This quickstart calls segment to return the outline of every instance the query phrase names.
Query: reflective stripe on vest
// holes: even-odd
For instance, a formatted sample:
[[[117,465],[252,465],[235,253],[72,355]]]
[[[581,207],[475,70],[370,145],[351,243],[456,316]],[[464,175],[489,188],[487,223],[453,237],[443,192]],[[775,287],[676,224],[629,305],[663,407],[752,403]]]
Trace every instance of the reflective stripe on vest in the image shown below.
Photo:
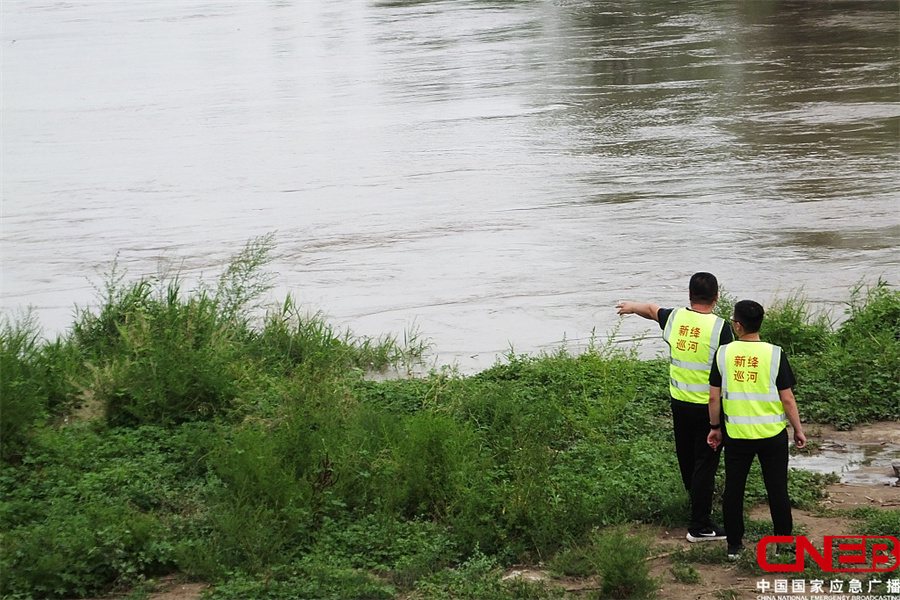
[[[724,320],[712,314],[699,313],[688,309],[678,309],[672,310],[663,333],[663,338],[670,347],[670,394],[673,398],[692,403],[707,404],[709,397],[709,374],[715,354],[719,346],[720,335],[725,324]]]
[[[764,342],[745,342],[737,341],[719,349],[717,356],[717,362],[722,378],[722,394],[723,410],[728,435],[733,438],[748,439],[763,439],[779,434],[786,426],[786,417],[776,384],[781,358],[781,348]]]

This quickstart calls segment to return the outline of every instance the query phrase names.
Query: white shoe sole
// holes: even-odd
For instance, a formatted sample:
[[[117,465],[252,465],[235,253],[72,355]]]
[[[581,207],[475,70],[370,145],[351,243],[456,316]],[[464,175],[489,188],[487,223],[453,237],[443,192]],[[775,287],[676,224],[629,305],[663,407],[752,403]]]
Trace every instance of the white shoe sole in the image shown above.
[[[728,536],[706,536],[696,537],[688,533],[686,536],[687,541],[692,543],[712,541],[717,541],[726,540]]]

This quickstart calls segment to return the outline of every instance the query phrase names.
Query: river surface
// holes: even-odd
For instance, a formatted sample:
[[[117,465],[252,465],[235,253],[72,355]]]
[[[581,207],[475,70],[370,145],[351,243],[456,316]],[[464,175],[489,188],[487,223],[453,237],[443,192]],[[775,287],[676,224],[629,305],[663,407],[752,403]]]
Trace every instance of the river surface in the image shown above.
[[[617,318],[613,305],[623,299],[684,305],[688,276],[701,269],[715,273],[730,296],[768,302],[800,291],[815,306],[839,316],[854,284],[900,281],[900,3],[896,1],[445,0],[93,1],[3,0],[0,9],[2,132],[2,308],[7,317],[33,306],[48,336],[67,330],[76,307],[92,305],[100,276],[116,257],[132,278],[178,267],[186,278],[214,279],[249,239],[275,232],[277,285],[271,299],[293,298],[360,336],[416,332],[433,343],[433,364],[458,364],[463,371],[485,368],[510,349],[520,354],[584,344],[594,332],[600,343],[617,327],[619,341],[660,330],[640,317]]]

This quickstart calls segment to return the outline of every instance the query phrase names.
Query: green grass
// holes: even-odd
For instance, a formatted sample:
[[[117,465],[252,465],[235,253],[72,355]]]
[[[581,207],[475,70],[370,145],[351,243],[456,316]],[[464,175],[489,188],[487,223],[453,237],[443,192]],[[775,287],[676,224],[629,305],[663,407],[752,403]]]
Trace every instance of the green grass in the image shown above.
[[[49,343],[31,314],[3,322],[0,332],[0,523],[0,597],[68,598],[146,592],[156,577],[175,572],[213,584],[212,598],[557,598],[564,594],[551,583],[500,577],[511,563],[546,563],[555,573],[599,577],[598,597],[651,597],[657,584],[641,568],[649,544],[629,528],[636,524],[682,527],[688,506],[673,453],[665,361],[639,359],[633,349],[593,344],[577,357],[562,349],[534,356],[509,354],[495,365],[469,377],[448,369],[378,381],[367,375],[388,368],[406,374],[428,347],[417,332],[371,339],[336,330],[320,313],[308,313],[290,299],[262,314],[259,301],[272,279],[263,270],[273,251],[270,235],[250,242],[215,282],[186,296],[177,278],[127,281],[114,264],[100,290],[99,309],[78,311],[71,331]],[[900,296],[885,283],[853,290],[846,320],[837,328],[809,311],[798,296],[770,309],[767,336],[791,340],[801,416],[846,427],[874,419],[898,419]],[[826,478],[792,472],[791,493],[796,507],[816,508]],[[678,562],[671,576],[688,584],[697,580],[693,562],[724,562],[724,552],[691,548]],[[897,531],[891,516],[860,515],[863,532]],[[748,481],[748,506],[765,496],[758,472]]]
[[[702,582],[702,579],[699,572],[695,568],[690,565],[676,565],[669,569],[675,581],[684,584],[698,584]]]

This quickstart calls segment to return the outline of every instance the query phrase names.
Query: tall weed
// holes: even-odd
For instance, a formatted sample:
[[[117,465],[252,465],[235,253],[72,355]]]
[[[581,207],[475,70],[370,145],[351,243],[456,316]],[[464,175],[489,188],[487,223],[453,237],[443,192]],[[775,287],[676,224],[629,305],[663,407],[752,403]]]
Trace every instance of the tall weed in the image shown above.
[[[791,356],[819,354],[827,350],[831,340],[833,324],[826,314],[813,312],[807,299],[799,292],[786,298],[778,300],[766,308],[766,312],[760,332],[760,337],[767,342],[780,346]]]
[[[220,321],[216,304],[204,294],[182,301],[176,282],[169,286],[165,297],[148,302],[143,310],[132,313],[125,323],[118,325],[118,352],[95,369],[94,389],[97,395],[105,404],[107,420],[112,425],[136,425],[144,423],[176,424],[187,421],[207,419],[228,408],[235,394],[232,364],[237,358],[237,349],[232,331]]]
[[[350,331],[339,332],[329,323],[321,312],[308,313],[296,304],[289,294],[279,310],[269,311],[265,318],[262,330],[254,337],[251,345],[254,354],[288,372],[298,365],[340,375],[348,369],[359,369],[365,371],[383,371],[391,367],[417,364],[428,345],[413,332],[407,332],[406,341],[402,346],[395,336],[387,335],[376,338],[354,336]]]
[[[643,599],[656,597],[656,581],[650,577],[650,570],[647,560],[651,546],[650,541],[642,537],[629,535],[624,527],[617,527],[599,531],[593,538],[594,556],[597,571],[601,578],[600,599],[627,599],[632,598]]]
[[[193,296],[183,299],[178,275],[155,279],[142,278],[128,285],[116,261],[104,277],[99,311],[79,310],[71,339],[89,361],[94,375],[92,384],[96,397],[105,405],[107,420],[112,425],[135,425],[143,423],[177,423],[210,418],[228,408],[236,393],[237,365],[241,342],[245,339],[251,311],[259,306],[253,303],[270,288],[271,277],[261,270],[270,260],[272,234],[251,240],[232,260],[221,276],[216,289],[209,291],[202,282]]]
[[[272,232],[249,240],[241,251],[234,255],[220,276],[212,297],[222,320],[246,327],[253,316],[262,306],[263,296],[272,289],[275,275],[265,271],[265,267],[270,263],[273,257],[275,233]]]
[[[0,414],[0,458],[6,461],[22,454],[28,444],[32,425],[46,415],[48,400],[43,381],[44,374],[39,362],[41,332],[33,313],[29,313],[12,323],[6,317],[0,327],[0,396],[2,403]]]
[[[725,286],[721,285],[719,287],[719,298],[713,309],[713,313],[725,320],[726,324],[730,324],[731,317],[733,316],[733,309],[737,299],[727,290]]]
[[[86,380],[86,371],[83,367],[81,354],[71,343],[59,337],[52,344],[42,339],[42,332],[33,312],[29,311],[13,320],[4,316],[0,328],[0,399],[2,403],[0,410],[0,460],[15,461],[21,459],[32,437],[33,428],[42,425],[47,419],[64,413],[76,404],[81,393],[81,382]]]
[[[874,285],[857,284],[853,289],[845,311],[848,317],[840,326],[837,333],[838,339],[845,344],[855,341],[867,341],[873,337],[892,336],[895,340],[900,339],[900,292],[883,279],[879,279]]]
[[[192,570],[208,575],[219,575],[232,569],[242,569],[256,574],[297,554],[309,545],[314,522],[312,501],[313,489],[305,474],[282,455],[280,434],[264,424],[251,422],[230,431],[224,431],[219,443],[210,456],[210,463],[222,486],[212,498],[209,516],[210,534],[203,549],[204,563],[192,564]]]

